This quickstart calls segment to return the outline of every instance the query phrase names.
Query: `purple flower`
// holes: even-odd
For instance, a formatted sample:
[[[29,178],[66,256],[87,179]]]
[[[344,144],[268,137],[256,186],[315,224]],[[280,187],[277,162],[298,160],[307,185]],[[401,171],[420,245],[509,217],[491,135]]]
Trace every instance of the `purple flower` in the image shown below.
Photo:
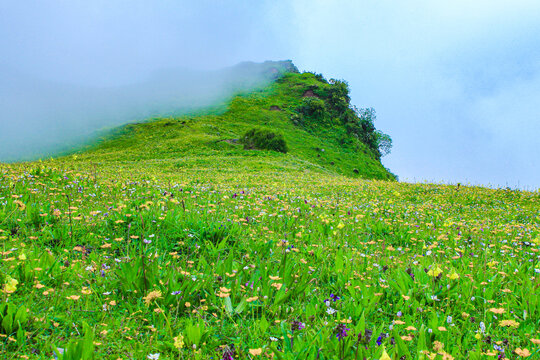
[[[149,244],[153,241],[146,239],[145,239],[142,241],[146,244]]]
[[[360,331],[358,335],[358,341],[360,341],[366,344],[370,342],[372,335],[373,331],[368,329],[366,329],[364,334]]]
[[[348,336],[348,335],[347,331],[351,330],[345,326],[347,325],[343,324],[338,324],[338,325],[335,330],[336,336],[340,342],[343,338],[344,338]]]
[[[170,294],[173,295],[178,295],[182,292],[179,290],[178,291],[174,291]]]
[[[234,344],[229,346],[225,346],[222,350],[223,354],[222,360],[234,360],[235,352]]]
[[[291,325],[291,329],[293,332],[305,328],[305,324],[297,320],[294,320]]]

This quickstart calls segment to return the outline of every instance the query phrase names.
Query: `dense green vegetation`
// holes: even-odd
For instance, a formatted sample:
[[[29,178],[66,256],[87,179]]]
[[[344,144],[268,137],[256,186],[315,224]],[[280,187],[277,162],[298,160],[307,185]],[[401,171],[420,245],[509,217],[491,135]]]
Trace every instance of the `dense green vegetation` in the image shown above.
[[[227,110],[205,115],[162,119],[126,126],[94,145],[69,156],[34,163],[0,164],[0,297],[0,354],[2,359],[289,359],[534,359],[540,357],[540,193],[475,187],[400,183],[378,162],[384,147],[381,138],[370,145],[361,136],[382,137],[373,127],[373,110],[354,111],[340,99],[345,82],[326,82],[320,75],[288,73],[268,89],[234,98]],[[282,135],[290,151],[247,150],[239,140],[254,127]],[[303,97],[307,90],[320,95]],[[388,180],[366,180],[361,176]]]

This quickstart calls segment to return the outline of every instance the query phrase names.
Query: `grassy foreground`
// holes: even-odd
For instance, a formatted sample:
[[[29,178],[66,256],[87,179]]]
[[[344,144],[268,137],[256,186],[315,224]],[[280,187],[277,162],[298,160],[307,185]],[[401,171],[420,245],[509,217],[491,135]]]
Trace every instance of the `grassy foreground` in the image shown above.
[[[1,303],[0,308],[1,359],[147,359],[433,359],[538,358],[540,354],[540,274],[539,255],[540,237],[540,193],[466,187],[375,181],[348,178],[314,168],[299,172],[296,164],[253,171],[226,167],[180,167],[161,161],[96,163],[71,157],[47,162],[0,166],[0,237],[3,248],[0,264]]]

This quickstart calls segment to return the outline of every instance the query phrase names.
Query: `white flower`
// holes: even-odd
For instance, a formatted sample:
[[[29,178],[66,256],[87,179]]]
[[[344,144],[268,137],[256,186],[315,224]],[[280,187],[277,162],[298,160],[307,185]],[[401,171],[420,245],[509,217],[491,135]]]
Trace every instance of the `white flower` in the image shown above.
[[[328,307],[327,311],[326,309],[327,314],[332,315],[336,312],[338,311],[330,307]]]
[[[277,342],[278,340],[278,338],[274,337],[270,337],[270,340],[274,342]]]
[[[160,355],[160,353],[157,353],[153,354],[149,354],[147,357],[147,359],[155,360],[159,359]]]
[[[482,333],[485,333],[486,328],[484,322],[480,322],[479,327],[480,325],[480,329]]]
[[[447,322],[448,324],[452,324],[452,316],[447,316]]]

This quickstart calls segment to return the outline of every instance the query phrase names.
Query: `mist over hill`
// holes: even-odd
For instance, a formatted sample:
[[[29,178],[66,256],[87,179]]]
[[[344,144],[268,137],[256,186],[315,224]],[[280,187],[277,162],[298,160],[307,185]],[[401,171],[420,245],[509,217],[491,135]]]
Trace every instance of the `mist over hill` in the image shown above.
[[[52,82],[6,70],[0,73],[0,161],[16,161],[48,156],[71,148],[91,138],[100,130],[151,117],[183,114],[201,111],[219,111],[236,93],[252,91],[265,87],[284,71],[297,71],[291,61],[273,62],[269,61],[261,64],[246,62],[235,66],[213,71],[197,71],[180,68],[157,71],[145,81],[129,85],[110,87],[94,87]]]

